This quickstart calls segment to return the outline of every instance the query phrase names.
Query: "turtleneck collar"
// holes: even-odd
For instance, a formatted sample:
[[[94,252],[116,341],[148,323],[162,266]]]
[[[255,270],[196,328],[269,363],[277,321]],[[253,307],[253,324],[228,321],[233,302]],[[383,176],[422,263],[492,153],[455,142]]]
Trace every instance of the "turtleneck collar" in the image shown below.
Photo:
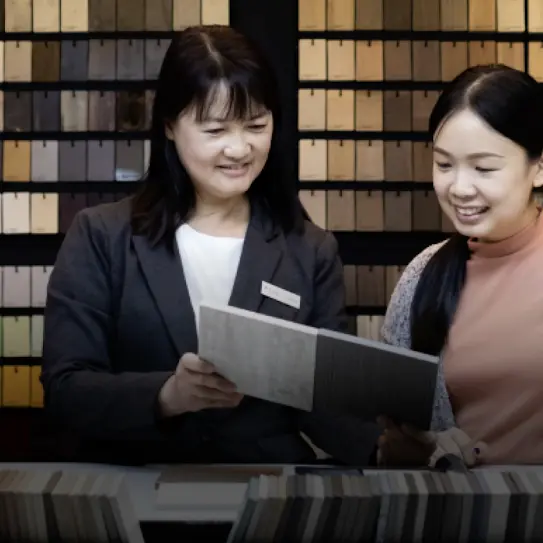
[[[468,246],[472,254],[472,258],[493,258],[507,256],[518,252],[528,246],[537,238],[540,233],[543,233],[543,220],[540,220],[541,214],[540,208],[537,217],[525,227],[517,233],[503,240],[491,243],[479,242],[474,238],[468,240]]]

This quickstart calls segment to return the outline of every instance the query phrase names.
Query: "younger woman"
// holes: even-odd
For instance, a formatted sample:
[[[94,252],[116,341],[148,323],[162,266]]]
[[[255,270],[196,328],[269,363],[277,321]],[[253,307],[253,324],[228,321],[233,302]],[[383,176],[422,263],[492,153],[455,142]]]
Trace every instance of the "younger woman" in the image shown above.
[[[486,447],[479,461],[491,464],[543,464],[543,411],[541,407],[543,388],[543,223],[533,190],[543,185],[543,93],[539,84],[526,73],[499,65],[470,68],[459,75],[442,93],[431,115],[429,125],[434,147],[433,183],[440,205],[458,232],[445,242],[427,248],[408,265],[391,299],[383,329],[384,341],[423,352],[441,355],[444,380],[436,394],[435,430],[444,430],[456,425],[468,450],[481,440]],[[418,447],[420,460],[427,461],[430,451],[425,435],[406,433],[390,425],[381,442],[381,457],[392,459]]]

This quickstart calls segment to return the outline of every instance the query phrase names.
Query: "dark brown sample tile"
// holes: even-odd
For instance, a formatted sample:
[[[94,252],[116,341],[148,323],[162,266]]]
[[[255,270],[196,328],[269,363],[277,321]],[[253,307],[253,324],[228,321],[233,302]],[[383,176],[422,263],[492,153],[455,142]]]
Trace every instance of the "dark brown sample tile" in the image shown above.
[[[387,191],[385,194],[385,231],[410,231],[412,228],[412,196],[411,192],[403,191]]]
[[[383,0],[356,0],[355,9],[355,28],[358,30],[383,30]]]
[[[412,116],[411,91],[384,91],[384,127],[385,131],[410,131],[412,128]]]
[[[87,173],[86,178],[90,181],[96,181],[113,182],[115,179],[115,145],[113,141],[91,141],[87,141],[88,147]]]
[[[429,191],[415,190],[413,193],[413,231],[440,231],[441,227],[441,213],[438,201],[434,191]]]
[[[117,129],[121,131],[134,131],[143,130],[145,125],[145,95],[144,91],[122,91],[117,94],[116,102],[117,116]]]
[[[414,30],[419,31],[435,31],[440,30],[440,4],[438,0],[413,0],[413,21],[412,25]]]
[[[441,76],[443,81],[450,81],[463,71],[468,67],[468,48],[466,42],[441,42]]]
[[[431,81],[436,82],[441,79],[440,58],[440,43],[437,41],[415,41],[412,43],[413,49],[413,81]]]
[[[356,231],[382,231],[384,227],[384,196],[382,191],[370,190],[372,191],[356,191]]]
[[[151,89],[145,90],[145,130],[149,130],[151,127],[152,115],[152,111],[154,103],[155,91]]]
[[[173,0],[154,0],[151,2],[147,1],[145,5],[145,26],[146,30],[155,31],[165,31],[172,30],[173,26]]]
[[[382,266],[357,266],[357,305],[371,307],[378,307],[386,305],[385,292],[385,268]]]
[[[344,265],[343,267],[345,288],[346,294],[346,305],[351,306],[357,305],[357,297],[356,274],[356,266],[352,265]]]
[[[406,40],[400,41],[386,41],[384,44],[384,76],[385,80],[408,81],[412,79],[412,59],[411,42]]]
[[[411,30],[412,24],[412,0],[384,0],[384,30]]]
[[[32,47],[32,80],[36,82],[53,82],[59,80],[60,66],[60,42],[50,41],[48,42],[33,42]]]
[[[117,30],[122,31],[138,31],[145,30],[145,0],[117,0]]]
[[[93,32],[96,31],[114,31],[116,28],[116,4],[117,0],[89,0],[89,31]]]
[[[384,146],[385,166],[385,181],[412,181],[413,175],[412,146],[412,141],[386,141]]]
[[[115,40],[90,40],[89,45],[89,53],[88,76],[89,80],[114,80],[116,77],[116,44]]]
[[[59,181],[76,182],[82,182],[86,181],[87,141],[61,141],[59,144]]]
[[[113,91],[89,91],[89,114],[88,118],[90,131],[114,131],[116,127],[115,121],[116,117],[116,93]]]
[[[329,230],[336,231],[354,231],[356,222],[355,213],[355,192],[351,190],[337,191],[339,190],[329,190],[327,193],[327,225]]]
[[[419,182],[432,182],[433,155],[432,145],[428,142],[413,142],[413,180]]]
[[[61,49],[61,79],[67,81],[83,81],[87,80],[88,61],[89,51],[87,40],[79,40],[75,41],[63,41]]]
[[[137,80],[144,79],[144,40],[122,39],[117,41],[117,59],[116,78],[119,80]]]
[[[414,91],[412,99],[413,101],[413,130],[427,132],[428,130],[428,123],[430,114],[437,100],[439,94],[438,91]]]
[[[145,40],[145,79],[155,79],[157,78],[166,52],[170,44],[171,40],[165,39],[160,40]]]
[[[60,131],[60,91],[35,91],[33,94],[33,114],[32,118],[33,124],[33,130],[38,132],[43,131]]]
[[[142,141],[124,141],[120,140],[115,142],[116,148],[115,181],[136,181],[140,180],[143,174],[143,161],[144,153]]]
[[[87,207],[87,199],[85,193],[69,194],[71,193],[61,193],[59,196],[59,233],[66,233],[70,226],[76,214],[81,210]]]
[[[7,132],[27,132],[31,131],[32,121],[32,93],[29,91],[6,91],[4,94],[4,130]]]

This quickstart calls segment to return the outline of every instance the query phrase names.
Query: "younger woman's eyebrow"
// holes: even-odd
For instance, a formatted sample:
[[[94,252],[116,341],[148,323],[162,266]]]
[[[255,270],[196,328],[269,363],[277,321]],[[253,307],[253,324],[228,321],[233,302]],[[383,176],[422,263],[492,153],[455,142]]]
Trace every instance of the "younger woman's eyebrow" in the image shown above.
[[[469,158],[484,158],[488,157],[505,158],[501,155],[496,153],[490,152],[480,152],[476,153],[473,153],[468,155]],[[435,146],[434,147],[434,151],[447,156],[452,156],[450,153],[439,147]]]

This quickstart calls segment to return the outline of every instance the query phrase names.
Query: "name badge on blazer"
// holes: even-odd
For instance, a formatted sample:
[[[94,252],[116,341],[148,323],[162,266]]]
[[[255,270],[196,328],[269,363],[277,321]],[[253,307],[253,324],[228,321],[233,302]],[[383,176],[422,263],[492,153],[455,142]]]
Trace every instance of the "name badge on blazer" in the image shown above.
[[[300,309],[301,296],[297,295],[286,290],[266,282],[262,280],[261,294],[284,304],[292,307],[296,309]]]

